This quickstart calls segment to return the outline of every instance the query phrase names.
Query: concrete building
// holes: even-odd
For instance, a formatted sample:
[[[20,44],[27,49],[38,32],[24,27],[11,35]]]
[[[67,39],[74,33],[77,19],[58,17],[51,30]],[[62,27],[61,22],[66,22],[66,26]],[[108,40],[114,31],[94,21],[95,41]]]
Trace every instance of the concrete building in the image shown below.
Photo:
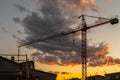
[[[120,72],[116,72],[116,73],[105,74],[105,79],[108,80],[120,80]]]
[[[56,80],[57,75],[55,74],[45,72],[37,70],[35,70],[34,66],[34,62],[32,61],[25,62],[19,63],[15,62],[13,58],[11,59],[13,60],[10,60],[6,58],[0,56],[0,80]]]

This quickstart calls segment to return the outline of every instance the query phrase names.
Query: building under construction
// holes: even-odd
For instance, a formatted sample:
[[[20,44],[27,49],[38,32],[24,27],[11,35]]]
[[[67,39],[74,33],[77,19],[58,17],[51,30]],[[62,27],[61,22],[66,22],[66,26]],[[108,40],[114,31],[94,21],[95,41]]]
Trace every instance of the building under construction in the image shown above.
[[[23,62],[16,62],[14,59],[14,57],[11,57],[11,60],[4,57],[0,56],[0,80],[56,80],[56,76],[58,75],[50,73],[49,73],[41,71],[35,69],[34,64],[34,62],[32,61],[27,61],[27,60]]]

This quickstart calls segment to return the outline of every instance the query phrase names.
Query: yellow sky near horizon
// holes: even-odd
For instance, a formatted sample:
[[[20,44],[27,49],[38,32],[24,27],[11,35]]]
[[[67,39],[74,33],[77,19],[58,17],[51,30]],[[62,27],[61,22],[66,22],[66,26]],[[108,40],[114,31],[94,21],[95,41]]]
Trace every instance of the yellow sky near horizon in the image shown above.
[[[57,75],[57,79],[55,80],[61,80],[73,78],[81,78],[81,70],[82,72],[81,67],[80,65],[74,66],[63,66],[53,65],[49,65],[43,64],[39,62],[35,62],[35,68],[39,70],[42,70],[48,72],[61,72]],[[102,75],[110,73],[119,72],[120,72],[120,65],[115,65],[113,66],[109,66],[95,67],[88,67],[87,70],[87,76]],[[62,74],[62,72],[66,72],[66,74]]]

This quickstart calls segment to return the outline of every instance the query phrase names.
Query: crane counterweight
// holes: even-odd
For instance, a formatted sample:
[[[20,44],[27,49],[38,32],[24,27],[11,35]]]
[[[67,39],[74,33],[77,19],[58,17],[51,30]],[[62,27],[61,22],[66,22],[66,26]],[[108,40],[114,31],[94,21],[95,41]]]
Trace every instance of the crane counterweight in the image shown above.
[[[112,25],[119,23],[119,19],[115,18],[113,19],[111,19],[110,22]]]

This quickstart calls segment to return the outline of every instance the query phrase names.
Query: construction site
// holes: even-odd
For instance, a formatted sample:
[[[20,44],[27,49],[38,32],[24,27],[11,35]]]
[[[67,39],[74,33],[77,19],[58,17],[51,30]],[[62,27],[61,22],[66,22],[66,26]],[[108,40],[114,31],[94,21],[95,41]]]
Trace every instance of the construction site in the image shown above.
[[[103,80],[104,77],[102,76],[96,75],[98,76],[88,77],[87,79],[87,30],[95,27],[109,23],[113,25],[119,22],[120,21],[116,18],[110,19],[99,17],[92,16],[86,15],[82,15],[78,17],[78,18],[82,20],[82,28],[79,28],[67,31],[66,32],[64,31],[61,32],[56,34],[46,36],[46,37],[38,39],[39,40],[34,40],[30,42],[28,42],[24,44],[20,44],[18,47],[18,55],[8,55],[1,54],[1,56],[5,56],[6,58],[1,57],[0,59],[2,67],[1,65],[0,70],[1,70],[0,73],[0,79],[3,80],[9,80],[7,79],[14,80],[44,80],[42,79],[51,80],[55,80],[57,75],[43,72],[37,70],[36,71],[34,67],[34,63],[33,61],[29,61],[28,57],[26,56],[28,55],[20,55],[20,48],[24,46],[30,45],[40,42],[55,38],[58,38],[66,35],[73,34],[79,31],[81,31],[82,41],[81,47],[82,51],[81,51],[82,67],[82,79],[80,80]],[[85,17],[89,17],[103,19],[104,21],[105,22],[100,22],[100,23],[89,26],[87,26],[86,22]],[[120,72],[116,75],[111,78],[110,76],[110,79],[104,79],[107,80],[119,80],[120,78]],[[24,56],[25,58],[25,60],[20,60],[20,56]],[[11,60],[5,59],[9,56],[11,56]],[[19,57],[18,58],[17,62],[14,61],[17,61],[13,58],[15,58],[15,56]],[[115,76],[118,76],[118,79],[114,79]],[[110,75],[105,73],[106,77]],[[77,79],[72,79],[75,80],[79,80]],[[46,77],[47,76],[49,77]]]
[[[55,0],[51,1],[47,0],[43,0],[29,1],[22,1],[22,3],[13,0],[13,2],[8,2],[6,1],[1,3],[5,4],[9,4],[9,5],[2,8],[0,10],[4,10],[2,11],[2,15],[8,15],[8,17],[0,20],[0,26],[3,26],[5,23],[5,26],[15,26],[14,28],[8,27],[7,29],[4,27],[0,27],[1,46],[0,47],[0,80],[120,80],[120,61],[119,54],[112,54],[109,52],[117,52],[119,44],[117,30],[111,32],[107,30],[113,29],[104,27],[107,26],[114,26],[120,22],[118,16],[112,17],[111,14],[114,15],[111,11],[106,12],[105,16],[110,16],[111,18],[102,17],[95,14],[100,15],[100,8],[96,4],[94,0],[79,0],[71,1],[73,0],[68,1],[62,0],[63,1]],[[102,28],[103,32],[101,30],[100,36],[98,35],[97,30],[94,32],[98,27],[98,32],[100,32],[99,29]],[[9,16],[7,11],[10,11],[9,8],[11,4],[14,8],[11,7],[11,13],[10,12]],[[110,51],[111,46],[114,41],[114,46],[113,51]],[[80,74],[75,76],[74,72],[78,72]],[[11,34],[13,38],[17,41],[13,42],[15,40],[11,40]],[[12,13],[12,8],[14,12],[16,8],[16,12]],[[18,45],[13,48],[12,46],[17,44]],[[108,45],[107,41],[110,42],[110,46]],[[103,7],[107,4],[104,3],[102,7]],[[92,33],[95,35],[88,36]],[[105,42],[102,40],[106,37]],[[27,51],[22,50],[27,48]],[[105,8],[106,10],[111,8]],[[10,22],[11,19],[14,22]],[[101,37],[101,36],[107,35],[104,37]],[[111,7],[114,11],[116,10]],[[92,13],[94,15],[89,15]],[[117,37],[114,39],[115,35]],[[36,61],[38,63],[35,65]],[[107,1],[112,2],[113,1]],[[6,12],[3,11],[6,10]],[[104,2],[100,3],[101,4]],[[3,35],[8,35],[6,36]]]

